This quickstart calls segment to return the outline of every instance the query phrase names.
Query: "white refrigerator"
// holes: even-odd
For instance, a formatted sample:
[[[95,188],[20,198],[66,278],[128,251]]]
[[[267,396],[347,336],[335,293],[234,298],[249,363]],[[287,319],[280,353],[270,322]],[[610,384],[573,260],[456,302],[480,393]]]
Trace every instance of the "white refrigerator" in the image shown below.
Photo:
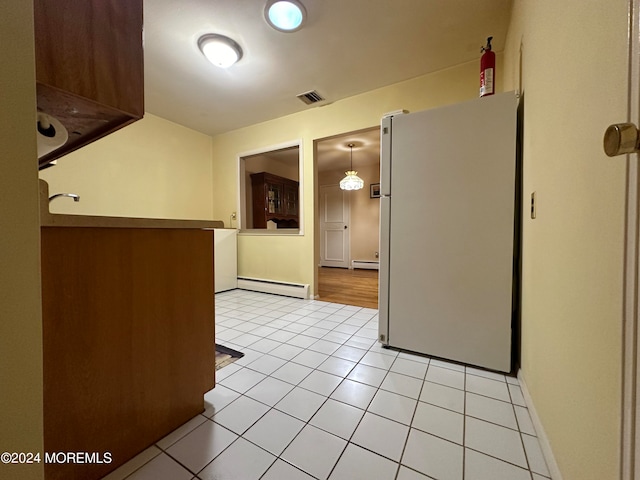
[[[512,330],[514,271],[516,220],[516,137],[518,100],[514,91],[435,109],[383,118],[381,128],[381,210],[379,308],[379,340],[384,345],[504,372],[511,371]]]

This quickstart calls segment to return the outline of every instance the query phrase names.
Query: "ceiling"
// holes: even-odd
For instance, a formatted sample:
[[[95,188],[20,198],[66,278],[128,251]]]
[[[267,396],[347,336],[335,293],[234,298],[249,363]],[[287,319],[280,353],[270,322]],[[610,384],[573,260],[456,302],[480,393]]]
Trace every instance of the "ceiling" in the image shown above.
[[[339,170],[348,170],[350,165],[350,156],[351,150],[348,145],[353,143],[353,167],[356,171],[365,165],[379,162],[380,144],[380,129],[376,127],[368,130],[348,133],[326,139],[319,140],[317,143],[317,161],[318,171]]]
[[[350,132],[323,139],[317,140],[317,171],[341,170],[346,171],[350,165],[350,158],[351,150],[349,144],[353,144],[353,166],[356,171],[366,165],[380,162],[380,130],[377,126],[363,131]],[[299,162],[299,147],[289,147],[283,149],[257,154],[256,157],[265,157],[272,161],[297,166]],[[250,159],[251,156],[245,158]]]
[[[263,13],[266,0],[149,0],[144,3],[145,27],[145,95],[146,111],[211,136],[325,104],[381,87],[480,58],[480,47],[489,35],[494,36],[494,50],[503,50],[513,0],[302,0],[308,15],[303,29],[293,33],[278,32],[267,25]],[[226,71],[209,63],[199,51],[196,40],[206,32],[229,36],[241,45],[245,56]],[[310,90],[317,90],[327,101],[307,106],[295,96]]]

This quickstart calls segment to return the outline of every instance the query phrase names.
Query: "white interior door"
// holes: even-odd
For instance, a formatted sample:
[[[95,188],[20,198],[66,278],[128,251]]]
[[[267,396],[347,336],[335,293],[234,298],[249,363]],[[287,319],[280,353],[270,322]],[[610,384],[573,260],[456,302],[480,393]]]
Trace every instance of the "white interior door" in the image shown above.
[[[639,349],[640,333],[638,314],[638,304],[640,297],[640,281],[638,277],[640,252],[640,235],[638,227],[640,223],[640,159],[638,153],[626,155],[627,168],[626,205],[625,274],[623,324],[623,395],[622,436],[622,460],[621,479],[626,480],[640,479],[640,353]],[[626,119],[620,119],[640,126],[640,66],[637,59],[640,54],[640,0],[630,0],[629,29],[628,33],[629,67],[628,101],[629,109]]]
[[[349,206],[348,199],[338,185],[320,186],[320,206],[319,210],[320,220],[320,235],[321,239],[320,244],[321,249],[320,258],[320,266],[349,268]]]

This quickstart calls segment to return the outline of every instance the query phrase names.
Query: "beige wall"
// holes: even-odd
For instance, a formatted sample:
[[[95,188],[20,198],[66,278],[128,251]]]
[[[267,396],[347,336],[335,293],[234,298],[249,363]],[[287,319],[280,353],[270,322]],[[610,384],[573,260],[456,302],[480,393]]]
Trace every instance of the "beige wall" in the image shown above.
[[[0,3],[0,56],[3,66],[0,70],[0,90],[2,98],[0,112],[0,190],[2,199],[0,205],[0,305],[0,425],[1,451],[21,452],[43,452],[42,379],[42,330],[40,292],[40,265],[37,158],[35,141],[35,87],[33,25],[33,3],[22,0],[6,0]],[[0,477],[18,480],[43,478],[43,464],[23,465],[0,465]]]
[[[231,213],[237,211],[238,187],[238,154],[302,139],[303,169],[302,175],[303,195],[303,225],[304,235],[270,237],[255,235],[239,235],[239,275],[310,284],[315,293],[314,271],[319,259],[317,246],[319,241],[314,215],[318,211],[314,201],[317,185],[314,176],[313,140],[376,126],[384,113],[402,108],[415,111],[458,102],[478,97],[478,61],[466,64],[352,97],[318,108],[310,108],[298,113],[217,136],[213,138],[213,165],[214,217],[228,219]],[[501,56],[497,55],[500,67]]]
[[[350,202],[350,255],[352,260],[361,260],[378,261],[374,253],[379,252],[379,236],[380,206],[379,199],[370,197],[370,184],[379,183],[380,177],[380,167],[379,158],[371,159],[372,163],[357,168],[358,176],[364,180],[364,189],[346,193]],[[337,185],[344,176],[344,169],[321,172],[318,176],[318,185]]]
[[[521,83],[524,93],[524,206],[522,304],[522,373],[549,440],[564,480],[618,479],[620,438],[621,327],[625,168],[623,159],[610,160],[603,154],[602,137],[607,125],[626,119],[626,0],[557,1],[553,0],[515,0],[505,57],[505,82],[507,90]],[[532,191],[537,194],[537,219],[528,218],[527,202]],[[523,46],[521,79],[519,54],[521,42]]]
[[[246,158],[245,163],[245,167],[248,174],[266,172],[296,181],[299,181],[299,162],[297,159],[292,162],[283,161],[272,158],[265,155],[257,155]]]
[[[213,219],[211,181],[211,137],[147,113],[144,118],[114,133],[61,158],[57,166],[41,171],[41,178],[49,183],[50,194],[62,192],[78,193],[82,199],[77,203],[67,198],[56,199],[51,205],[51,212],[65,213],[158,218],[193,219]]]

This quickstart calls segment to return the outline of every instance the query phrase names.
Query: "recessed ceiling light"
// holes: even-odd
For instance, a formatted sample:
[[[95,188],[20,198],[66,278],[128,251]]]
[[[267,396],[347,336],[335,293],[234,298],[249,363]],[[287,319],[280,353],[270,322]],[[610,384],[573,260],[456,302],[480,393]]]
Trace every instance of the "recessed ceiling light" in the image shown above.
[[[227,68],[231,66],[241,59],[243,53],[241,47],[233,40],[225,36],[214,34],[206,34],[199,38],[198,43],[199,48],[208,60],[213,64],[221,68]]]
[[[306,11],[303,5],[297,0],[269,0],[266,5],[265,10],[265,17],[268,23],[275,29],[284,32],[293,32],[299,30],[302,26],[306,18]]]

